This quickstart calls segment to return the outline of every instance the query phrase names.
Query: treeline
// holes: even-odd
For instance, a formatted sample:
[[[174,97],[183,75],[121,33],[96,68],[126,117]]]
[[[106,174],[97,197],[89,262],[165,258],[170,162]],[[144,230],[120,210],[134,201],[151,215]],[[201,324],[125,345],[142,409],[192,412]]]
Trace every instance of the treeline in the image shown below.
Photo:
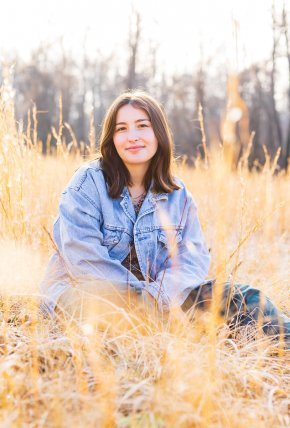
[[[191,73],[169,74],[158,65],[158,48],[151,42],[146,48],[146,62],[140,61],[141,41],[144,56],[144,40],[142,40],[142,23],[137,11],[134,16],[134,25],[131,25],[127,48],[122,54],[122,68],[118,55],[114,52],[107,56],[99,52],[92,56],[87,54],[84,46],[82,58],[75,58],[62,48],[57,60],[52,61],[49,46],[41,46],[33,53],[29,62],[25,62],[18,58],[14,58],[13,81],[16,114],[17,120],[23,120],[25,128],[32,120],[32,114],[28,115],[35,102],[37,110],[37,124],[38,138],[42,141],[43,153],[47,153],[47,144],[55,145],[55,137],[51,127],[58,127],[59,119],[59,102],[60,96],[62,101],[62,121],[69,124],[78,142],[88,143],[90,124],[94,126],[97,137],[104,114],[111,101],[122,91],[132,88],[143,88],[163,103],[169,117],[174,136],[176,155],[185,154],[190,158],[203,153],[199,109],[201,104],[207,145],[223,143],[222,124],[230,97],[233,101],[237,95],[246,103],[248,114],[249,134],[255,132],[250,159],[250,166],[263,164],[265,160],[264,147],[273,157],[280,147],[281,152],[278,163],[282,168],[287,168],[287,159],[290,155],[290,52],[287,16],[284,8],[279,18],[273,13],[273,42],[271,56],[262,63],[256,63],[239,73],[237,93],[229,93],[232,89],[226,86],[229,78],[223,66],[211,68],[211,61],[201,62]],[[289,87],[280,87],[281,70],[289,74]],[[71,133],[64,127],[63,134],[67,142],[71,141]],[[239,138],[238,117],[237,122],[237,139]],[[279,105],[276,104],[279,94]]]

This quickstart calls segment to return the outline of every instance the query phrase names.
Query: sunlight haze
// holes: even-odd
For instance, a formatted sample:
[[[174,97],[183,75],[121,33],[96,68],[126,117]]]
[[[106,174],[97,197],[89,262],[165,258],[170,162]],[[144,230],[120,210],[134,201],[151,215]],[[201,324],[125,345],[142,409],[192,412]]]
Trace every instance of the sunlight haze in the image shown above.
[[[271,49],[271,0],[218,1],[208,0],[201,2],[185,0],[167,2],[150,0],[144,1],[123,0],[122,2],[111,0],[105,2],[88,0],[62,1],[52,0],[46,3],[33,0],[22,2],[11,0],[2,7],[3,18],[0,29],[0,50],[4,59],[18,51],[23,58],[28,58],[32,49],[36,48],[41,43],[52,46],[56,39],[63,37],[63,46],[77,56],[83,52],[84,40],[88,54],[94,55],[98,50],[107,55],[116,50],[120,57],[128,38],[129,28],[129,16],[133,7],[141,12],[142,22],[142,35],[143,43],[150,43],[158,47],[158,63],[168,71],[187,71],[202,60],[210,59],[214,61],[215,56],[220,57],[230,68],[243,67],[254,61],[265,58]],[[238,27],[238,59],[235,53],[234,19]],[[140,48],[140,62],[146,61],[146,56]]]

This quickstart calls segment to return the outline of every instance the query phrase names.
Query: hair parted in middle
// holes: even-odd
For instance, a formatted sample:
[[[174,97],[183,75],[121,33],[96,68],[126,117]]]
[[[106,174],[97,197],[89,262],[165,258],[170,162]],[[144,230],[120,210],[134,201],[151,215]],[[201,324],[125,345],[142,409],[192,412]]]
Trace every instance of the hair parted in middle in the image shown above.
[[[119,95],[112,103],[108,109],[104,118],[99,142],[100,146],[100,160],[106,181],[109,187],[109,195],[113,198],[118,198],[126,185],[131,185],[130,175],[128,170],[118,154],[113,141],[117,114],[120,108],[129,104],[136,108],[144,110],[148,115],[155,135],[158,142],[158,148],[150,163],[144,179],[144,185],[147,192],[153,179],[152,190],[155,193],[169,193],[180,188],[174,181],[172,173],[173,153],[173,142],[170,128],[164,111],[159,103],[152,97],[144,91],[139,89],[136,89],[131,91],[127,91]]]

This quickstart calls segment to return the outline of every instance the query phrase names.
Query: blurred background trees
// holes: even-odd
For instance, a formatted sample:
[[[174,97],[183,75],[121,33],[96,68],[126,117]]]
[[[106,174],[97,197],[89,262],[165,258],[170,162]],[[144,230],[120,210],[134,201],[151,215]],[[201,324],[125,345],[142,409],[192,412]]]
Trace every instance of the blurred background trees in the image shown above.
[[[263,62],[253,63],[249,68],[240,70],[235,74],[228,73],[224,67],[211,67],[212,58],[202,59],[197,67],[190,72],[170,73],[157,67],[158,45],[153,41],[144,39],[142,29],[142,18],[137,10],[132,11],[128,33],[127,51],[122,52],[122,68],[117,52],[111,52],[106,56],[98,50],[93,56],[87,54],[85,37],[83,43],[83,56],[77,59],[64,49],[61,39],[56,41],[60,54],[52,60],[50,53],[55,46],[42,44],[32,53],[30,61],[24,62],[19,56],[9,60],[14,67],[12,76],[15,93],[16,118],[26,127],[31,121],[31,117],[28,113],[35,103],[37,111],[37,124],[38,138],[42,143],[43,153],[47,153],[47,140],[53,146],[56,140],[51,127],[58,127],[59,117],[59,102],[60,96],[62,101],[62,121],[69,124],[79,144],[88,144],[90,123],[95,123],[96,142],[104,114],[111,101],[122,91],[133,88],[142,88],[148,91],[163,104],[168,114],[174,135],[176,155],[186,155],[189,160],[193,159],[199,154],[203,157],[201,128],[198,117],[199,105],[203,110],[203,119],[207,146],[226,143],[225,130],[235,134],[233,138],[239,146],[235,156],[240,157],[254,132],[253,144],[249,159],[249,168],[257,168],[265,162],[265,148],[272,157],[280,150],[278,165],[282,168],[287,168],[290,154],[290,49],[288,16],[284,4],[283,9],[276,12],[273,1],[272,20],[272,32],[273,40],[271,56]],[[289,83],[287,88],[280,86],[281,73],[287,74]],[[71,141],[71,134],[65,126],[62,132],[68,143]]]

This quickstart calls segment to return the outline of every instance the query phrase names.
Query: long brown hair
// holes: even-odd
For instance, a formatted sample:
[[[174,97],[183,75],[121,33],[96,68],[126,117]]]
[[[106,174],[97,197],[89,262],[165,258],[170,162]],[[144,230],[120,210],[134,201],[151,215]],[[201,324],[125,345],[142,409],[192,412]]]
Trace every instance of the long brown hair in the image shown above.
[[[153,130],[158,142],[158,147],[156,152],[150,163],[149,167],[144,178],[144,185],[147,192],[153,179],[152,192],[157,193],[163,192],[169,193],[180,188],[174,181],[172,173],[173,149],[173,142],[171,133],[165,113],[159,103],[144,91],[140,90],[133,90],[123,93],[115,99],[107,111],[102,125],[102,129],[100,137],[100,159],[105,178],[109,187],[109,195],[113,198],[119,197],[125,185],[132,185],[129,172],[116,150],[113,140],[113,136],[115,131],[116,119],[118,111],[122,106],[129,104],[136,108],[144,110],[148,115],[152,125]]]

